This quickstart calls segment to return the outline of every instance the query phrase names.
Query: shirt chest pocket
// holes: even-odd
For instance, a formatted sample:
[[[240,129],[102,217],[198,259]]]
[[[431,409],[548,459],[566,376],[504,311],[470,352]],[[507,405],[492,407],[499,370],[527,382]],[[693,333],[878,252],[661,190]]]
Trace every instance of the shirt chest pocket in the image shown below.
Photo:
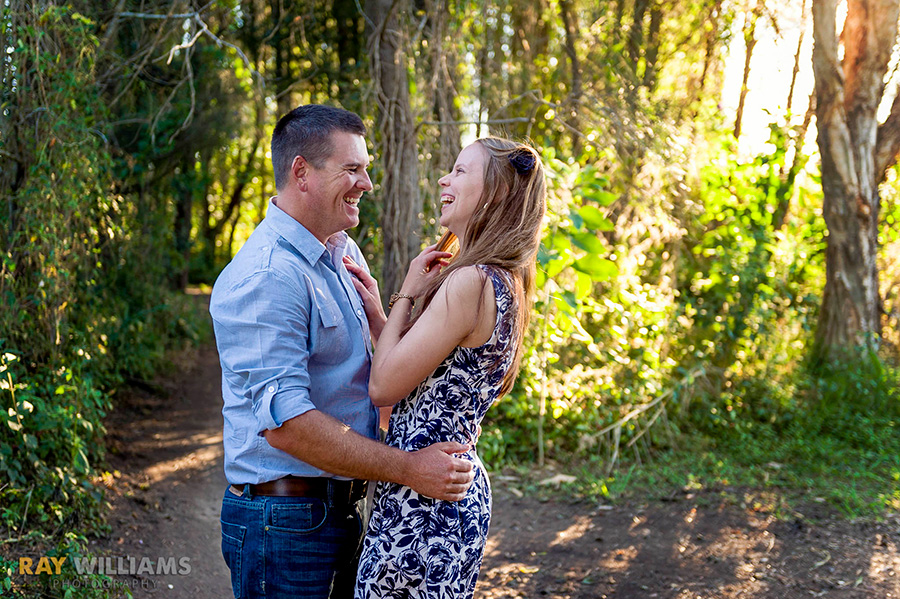
[[[316,289],[315,299],[316,307],[323,328],[330,329],[338,326],[341,320],[341,313],[337,303],[327,297],[320,289]]]

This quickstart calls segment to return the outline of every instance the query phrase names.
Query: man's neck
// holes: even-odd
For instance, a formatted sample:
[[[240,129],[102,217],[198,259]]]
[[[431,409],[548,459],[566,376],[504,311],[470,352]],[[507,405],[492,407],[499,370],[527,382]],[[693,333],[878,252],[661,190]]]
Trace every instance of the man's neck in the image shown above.
[[[342,244],[343,235],[344,231],[339,231],[324,237],[319,234],[311,224],[311,219],[304,218],[304,213],[300,208],[300,204],[292,198],[281,195],[276,195],[271,198],[273,204],[305,228],[318,240],[327,247],[330,242],[335,245]]]

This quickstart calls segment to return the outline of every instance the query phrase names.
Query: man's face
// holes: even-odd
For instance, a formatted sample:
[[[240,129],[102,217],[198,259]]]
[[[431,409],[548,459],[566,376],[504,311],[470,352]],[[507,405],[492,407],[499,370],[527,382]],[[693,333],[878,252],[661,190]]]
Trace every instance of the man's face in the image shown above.
[[[313,214],[311,223],[316,229],[311,231],[319,240],[323,242],[336,233],[357,226],[359,222],[359,209],[357,205],[364,192],[372,190],[373,186],[366,170],[369,164],[368,154],[364,138],[359,135],[347,132],[335,131],[331,137],[333,151],[321,169],[309,165],[308,182],[308,190]]]

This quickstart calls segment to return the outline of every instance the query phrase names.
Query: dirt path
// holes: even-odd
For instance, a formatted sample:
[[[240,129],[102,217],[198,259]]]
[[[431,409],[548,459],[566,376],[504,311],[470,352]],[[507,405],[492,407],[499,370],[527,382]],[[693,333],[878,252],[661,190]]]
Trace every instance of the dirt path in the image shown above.
[[[563,599],[599,598],[724,599],[751,598],[900,598],[900,518],[892,517],[883,522],[850,522],[829,516],[816,502],[787,517],[777,518],[764,498],[728,489],[696,495],[685,493],[664,502],[610,507],[602,505],[519,497],[516,479],[494,475],[494,510],[489,544],[476,597],[501,599],[549,597]],[[158,559],[189,558],[190,573],[122,575],[115,580],[132,588],[135,597],[165,597],[175,599],[221,599],[230,596],[228,572],[220,554],[218,514],[223,489],[219,368],[214,348],[207,348],[182,356],[185,373],[152,389],[130,391],[119,398],[120,406],[108,421],[110,448],[109,467],[121,473],[109,481],[110,534],[95,547],[111,556]]]
[[[116,579],[132,588],[135,597],[166,597],[174,599],[218,599],[230,596],[230,577],[221,554],[219,516],[221,497],[226,485],[223,471],[222,424],[218,357],[213,348],[180,355],[184,372],[175,379],[154,383],[159,387],[131,390],[118,399],[118,407],[108,420],[109,468],[120,474],[110,482],[107,495],[112,511],[108,519],[113,531],[100,545],[111,556],[132,556],[138,563],[143,556],[154,560],[175,558],[177,565],[182,558],[189,558],[190,572],[186,574],[120,576]]]

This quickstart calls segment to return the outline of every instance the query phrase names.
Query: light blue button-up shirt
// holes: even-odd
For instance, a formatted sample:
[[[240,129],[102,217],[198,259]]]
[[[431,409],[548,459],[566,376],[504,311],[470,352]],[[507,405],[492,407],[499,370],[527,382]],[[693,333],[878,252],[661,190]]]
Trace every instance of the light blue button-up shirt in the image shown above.
[[[378,415],[367,394],[372,346],[362,302],[341,259],[346,255],[367,269],[360,248],[343,232],[336,234],[324,246],[308,230],[270,201],[266,217],[214,283],[210,306],[223,375],[225,475],[231,484],[260,483],[287,476],[333,476],[269,445],[262,432],[280,427],[285,421],[315,409],[327,413],[366,437],[376,438]]]

